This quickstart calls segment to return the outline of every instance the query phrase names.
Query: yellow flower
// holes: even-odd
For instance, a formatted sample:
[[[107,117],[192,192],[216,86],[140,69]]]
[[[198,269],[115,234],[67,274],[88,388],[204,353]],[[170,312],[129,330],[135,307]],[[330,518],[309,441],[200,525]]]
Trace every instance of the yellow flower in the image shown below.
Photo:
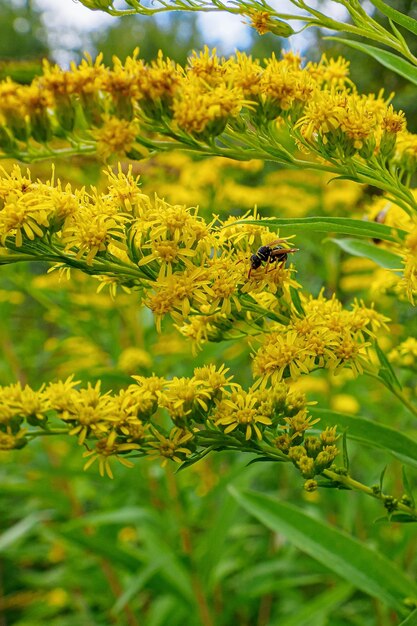
[[[316,86],[313,80],[309,74],[295,66],[284,61],[277,60],[273,53],[271,58],[266,60],[266,66],[262,74],[260,85],[260,91],[266,104],[270,103],[275,104],[278,108],[272,107],[270,112],[266,114],[270,119],[274,119],[283,111],[287,111],[296,104],[300,105],[312,100],[312,94],[315,93]]]
[[[87,389],[82,389],[76,392],[74,396],[74,401],[69,408],[62,416],[65,421],[72,423],[72,427],[68,434],[72,435],[78,435],[78,441],[81,446],[90,435],[101,436],[109,431],[111,424],[109,420],[114,411],[114,403],[108,393],[101,396],[100,387],[100,381],[93,388],[89,382]]]
[[[306,105],[303,116],[296,123],[295,128],[299,128],[302,136],[305,140],[314,144],[317,137],[320,137],[325,145],[328,141],[327,135],[336,131],[341,125],[343,119],[345,118],[347,109],[347,95],[343,92],[333,90],[329,91],[316,92],[311,100]]]
[[[103,125],[99,128],[92,131],[92,135],[97,142],[97,154],[103,161],[107,161],[112,156],[123,156],[131,150],[135,142],[139,131],[137,122],[130,122],[106,115],[103,115]]]
[[[284,428],[288,430],[288,434],[290,435],[291,439],[296,439],[300,437],[305,431],[309,429],[320,421],[319,417],[315,419],[307,414],[307,410],[308,409],[304,408],[291,417],[285,417],[284,420],[285,424]]]
[[[197,315],[189,317],[186,322],[180,325],[175,325],[182,335],[192,342],[192,351],[195,356],[198,351],[202,349],[203,345],[209,341],[219,341],[224,334],[223,330],[230,329],[230,322],[228,325],[226,315],[217,313],[210,315]],[[203,305],[200,309],[203,311],[211,310],[209,305]]]
[[[60,381],[53,383],[49,383],[45,390],[45,394],[48,399],[51,408],[59,413],[61,413],[63,418],[68,415],[68,412],[74,409],[74,404],[78,393],[74,388],[81,381],[74,381],[74,376],[70,375],[65,381]]]
[[[210,390],[203,387],[199,381],[193,378],[181,377],[183,378],[174,377],[172,380],[168,381],[165,390],[159,394],[158,401],[160,406],[167,409],[174,423],[178,423],[189,416],[195,420],[200,421],[198,414],[202,412],[208,413],[208,402],[211,397]]]
[[[114,457],[117,461],[126,467],[130,468],[133,467],[133,463],[118,455],[135,450],[141,449],[139,445],[134,443],[117,443],[117,431],[112,431],[109,435],[98,440],[93,450],[88,450],[83,453],[83,457],[88,459],[84,466],[84,470],[87,470],[97,459],[98,463],[100,476],[104,477],[106,475],[113,480],[113,475],[110,464],[110,457]]]
[[[381,124],[381,128],[388,133],[393,134],[397,134],[405,130],[406,123],[404,111],[395,112],[391,103],[388,107],[386,112],[383,117]]]
[[[215,365],[212,364],[194,369],[194,379],[199,383],[204,385],[208,390],[210,394],[210,397],[216,396],[220,393],[225,393],[231,388],[239,386],[237,384],[232,382],[233,376],[226,376],[230,369],[222,365],[217,369]]]
[[[149,369],[152,365],[152,359],[150,354],[146,350],[137,347],[131,346],[122,351],[119,357],[118,362],[118,367],[123,371],[131,373],[139,368],[140,369]]]
[[[140,394],[148,394],[149,392],[151,398],[154,403],[157,403],[159,392],[163,389],[166,384],[166,380],[164,378],[153,375],[148,377],[135,375],[131,377],[136,381],[136,385],[129,386],[129,391],[135,395],[135,389],[138,389]]]
[[[346,85],[352,85],[352,82],[349,78],[349,71],[350,61],[347,60],[339,56],[337,59],[329,58],[324,53],[318,63],[311,62],[307,63],[305,70],[312,76],[317,83],[326,83],[331,86],[339,87],[343,87]]]
[[[132,165],[128,165],[127,173],[122,172],[122,167],[120,163],[117,164],[117,172],[115,172],[109,167],[103,172],[108,179],[108,192],[110,196],[114,198],[122,205],[124,210],[130,213],[133,212],[133,206],[145,198],[144,194],[141,191],[139,185],[140,176],[134,176],[132,172]]]
[[[250,18],[250,25],[257,30],[260,35],[270,32],[282,37],[288,37],[294,32],[291,26],[287,23],[278,19],[271,13],[264,11],[259,11],[252,9],[248,10],[248,15]]]
[[[399,132],[396,138],[395,155],[393,161],[401,167],[405,168],[407,172],[413,174],[417,168],[417,135],[404,130]]]
[[[271,19],[269,13],[265,11],[252,11],[250,15],[251,23],[250,25],[257,30],[260,35],[267,33],[270,29],[269,27]]]
[[[173,319],[178,323],[182,322],[182,318],[188,316],[191,311],[194,307],[199,309],[204,305],[208,305],[209,281],[207,275],[207,271],[203,268],[194,268],[190,270],[186,270],[181,274],[173,274],[159,279],[155,286],[158,291],[154,294],[148,295],[145,300],[145,304],[153,311],[158,332],[160,332],[162,318],[169,312]]]
[[[246,55],[244,52],[236,51],[236,57],[232,57],[225,63],[226,77],[238,88],[242,90],[244,97],[250,100],[260,92],[260,82],[262,73],[262,69],[259,60]]]
[[[20,448],[24,446],[26,442],[24,438],[27,431],[25,430],[20,430],[16,433],[11,433],[13,432],[9,429],[5,432],[0,431],[0,451],[6,451]]]
[[[36,392],[27,385],[22,388],[20,383],[15,384],[4,388],[1,400],[8,405],[8,409],[13,411],[15,416],[28,419],[36,422],[36,420],[43,421],[50,406],[49,400],[43,386]],[[6,408],[6,417],[8,412]]]
[[[145,100],[149,101],[145,110],[157,114],[158,111],[155,105],[159,100],[163,107],[165,103],[170,103],[180,81],[180,77],[184,74],[182,68],[169,58],[163,59],[163,52],[159,49],[157,59],[152,61],[150,65],[146,66],[146,70],[139,81],[141,94]]]
[[[214,417],[215,425],[225,426],[224,432],[227,434],[237,429],[242,430],[245,434],[245,439],[248,440],[252,438],[253,432],[259,441],[262,439],[262,425],[267,426],[272,424],[270,417],[262,414],[259,409],[259,396],[255,393],[239,390],[233,392],[229,398],[223,398],[218,404]]]
[[[405,248],[402,254],[403,258],[402,260],[404,265],[403,277],[400,283],[400,287],[407,296],[408,300],[414,305],[414,300],[417,294],[417,224],[414,224],[414,228],[406,238],[405,243]]]
[[[301,374],[309,372],[310,365],[313,354],[312,350],[306,347],[305,342],[300,339],[296,332],[291,330],[283,333],[274,332],[266,335],[264,343],[254,356],[252,366],[254,376],[260,378],[259,383],[263,389],[269,381],[273,386],[280,381],[286,373],[295,381]]]
[[[33,242],[37,237],[42,238],[44,235],[44,231],[49,225],[49,220],[53,210],[53,206],[51,200],[46,192],[35,190],[30,190],[26,192],[21,192],[9,193],[0,212],[0,241],[4,246],[7,237],[14,237],[16,247],[22,247],[24,237]]]
[[[363,373],[363,366],[368,362],[366,358],[367,355],[366,348],[371,345],[369,342],[359,343],[353,339],[349,333],[342,333],[340,337],[338,337],[338,344],[335,348],[334,353],[335,359],[328,362],[328,367],[333,373],[337,373],[343,366],[348,365],[355,376]]]
[[[237,285],[240,272],[235,263],[228,257],[224,257],[210,261],[209,270],[207,276],[210,281],[207,291],[210,297],[209,303],[210,305],[210,313],[219,312],[224,315],[230,315],[233,307],[239,312],[242,308],[239,299]]]
[[[106,251],[110,244],[114,246],[119,244],[124,250],[125,246],[119,242],[124,239],[124,231],[123,224],[128,218],[120,214],[117,216],[108,215],[99,212],[99,204],[94,207],[85,207],[81,209],[67,222],[62,231],[61,241],[65,246],[65,252],[75,252],[75,258],[80,259],[84,257],[87,265],[91,265],[94,259],[98,253]]]
[[[219,59],[216,54],[216,49],[210,50],[208,46],[204,46],[204,50],[199,53],[194,50],[188,60],[188,64],[187,73],[191,76],[197,77],[206,83],[211,85],[220,83],[226,69],[224,65],[225,61],[224,59]]]
[[[192,450],[190,444],[192,445],[193,433],[181,428],[174,427],[170,432],[168,437],[166,437],[156,429],[152,429],[152,433],[155,439],[147,442],[151,449],[146,452],[151,459],[158,459],[162,457],[162,468],[167,464],[168,460],[172,460],[178,463],[182,463],[186,458],[192,454]]]
[[[144,255],[142,259],[138,262],[139,268],[152,263],[155,261],[160,265],[158,278],[162,279],[173,274],[173,266],[180,264],[190,267],[192,266],[192,258],[196,255],[197,251],[180,245],[175,240],[156,240],[150,244],[146,244],[141,247],[141,252],[144,253],[147,249],[151,249],[151,253]]]
[[[212,87],[197,79],[188,78],[183,80],[175,95],[172,108],[174,120],[183,131],[199,136],[207,130],[206,134],[215,136],[223,132],[229,118],[237,117],[246,102],[240,89],[235,87],[229,87],[222,84]]]

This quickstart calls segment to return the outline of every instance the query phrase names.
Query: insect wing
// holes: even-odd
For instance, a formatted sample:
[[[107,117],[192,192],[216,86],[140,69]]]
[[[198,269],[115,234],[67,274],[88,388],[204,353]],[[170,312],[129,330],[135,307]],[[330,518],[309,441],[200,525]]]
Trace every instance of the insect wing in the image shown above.
[[[281,249],[273,249],[270,254],[271,259],[272,258],[282,256],[299,251],[299,249],[297,248],[292,248],[288,249],[284,248],[279,248]]]

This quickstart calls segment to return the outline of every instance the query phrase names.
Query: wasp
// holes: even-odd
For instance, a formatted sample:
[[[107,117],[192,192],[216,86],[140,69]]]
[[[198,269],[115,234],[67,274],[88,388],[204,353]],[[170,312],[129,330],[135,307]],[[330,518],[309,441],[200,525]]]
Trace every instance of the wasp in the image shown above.
[[[286,241],[285,239],[278,239],[268,244],[259,248],[256,253],[252,254],[250,258],[250,268],[248,274],[248,280],[250,277],[252,271],[257,269],[264,263],[266,263],[266,269],[272,263],[279,263],[282,267],[285,263],[289,253],[293,253],[298,251],[298,248],[285,248],[279,244]]]

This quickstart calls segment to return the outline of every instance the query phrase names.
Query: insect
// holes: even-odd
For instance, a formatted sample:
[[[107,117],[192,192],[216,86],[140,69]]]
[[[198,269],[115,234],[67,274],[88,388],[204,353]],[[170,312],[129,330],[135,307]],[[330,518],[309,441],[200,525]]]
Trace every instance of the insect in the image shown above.
[[[252,254],[250,258],[250,268],[248,274],[248,279],[250,278],[252,270],[256,270],[264,263],[266,263],[266,272],[269,265],[274,262],[278,263],[282,266],[285,264],[288,254],[296,252],[300,249],[296,248],[285,248],[277,244],[287,241],[284,239],[278,239],[268,244],[259,248],[256,253]]]

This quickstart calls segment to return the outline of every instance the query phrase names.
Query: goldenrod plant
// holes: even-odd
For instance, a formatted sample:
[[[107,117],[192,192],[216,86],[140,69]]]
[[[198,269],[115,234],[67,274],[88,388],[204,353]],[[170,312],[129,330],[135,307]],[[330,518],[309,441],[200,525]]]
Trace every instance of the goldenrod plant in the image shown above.
[[[45,59],[42,73],[25,86],[8,78],[0,82],[0,269],[6,277],[0,301],[23,311],[26,297],[39,306],[39,321],[58,328],[57,336],[36,340],[19,324],[19,333],[42,355],[35,366],[22,367],[7,337],[7,321],[0,336],[6,360],[0,391],[0,451],[15,461],[42,440],[79,448],[74,464],[94,480],[94,467],[103,483],[150,466],[196,473],[223,454],[242,458],[252,467],[291,468],[309,503],[329,492],[340,497],[379,501],[385,524],[417,523],[412,480],[406,472],[417,465],[417,445],[409,424],[417,415],[417,353],[415,304],[417,297],[417,135],[407,130],[407,119],[390,92],[360,93],[350,76],[348,58],[326,54],[314,61],[289,51],[260,60],[240,50],[226,58],[204,45],[181,66],[160,53],[148,64],[137,50],[107,66],[99,53],[65,69]],[[412,624],[417,615],[417,588],[412,576],[381,554],[294,506],[266,495],[232,487],[233,499],[272,531],[286,536],[294,545],[349,582],[335,594],[343,602],[356,586],[388,608],[374,624]],[[380,0],[369,3],[389,19],[387,29],[356,0],[333,1],[347,10],[346,21],[338,20],[300,0],[290,0],[296,13],[281,13],[264,2],[158,1],[148,6],[137,1],[81,0],[86,7],[116,15],[148,15],[172,11],[228,12],[243,17],[261,35],[267,32],[297,42],[297,33],[311,26],[354,35],[372,42],[339,39],[416,83],[416,59],[400,28],[417,35],[417,21]],[[199,619],[179,622],[207,626],[240,623],[238,610],[223,620],[214,591],[211,608],[201,591],[202,579],[192,581]],[[360,443],[377,454],[374,466],[367,472],[351,461],[350,450]],[[383,465],[394,456],[404,467],[387,488]],[[76,163],[97,163],[95,179],[88,185]],[[274,625],[271,608],[258,614],[256,624]],[[361,623],[343,615],[329,624]],[[100,318],[105,339],[91,332]],[[140,623],[128,609],[123,624]],[[282,624],[307,624],[301,613],[297,622],[286,617]],[[27,264],[35,274],[29,278],[19,270]],[[210,469],[206,470],[204,489],[210,490]],[[45,370],[34,380],[39,362]],[[187,559],[192,550],[183,537]],[[168,488],[175,494],[173,473]],[[315,623],[326,623],[320,611]],[[169,624],[156,618],[148,624]]]

